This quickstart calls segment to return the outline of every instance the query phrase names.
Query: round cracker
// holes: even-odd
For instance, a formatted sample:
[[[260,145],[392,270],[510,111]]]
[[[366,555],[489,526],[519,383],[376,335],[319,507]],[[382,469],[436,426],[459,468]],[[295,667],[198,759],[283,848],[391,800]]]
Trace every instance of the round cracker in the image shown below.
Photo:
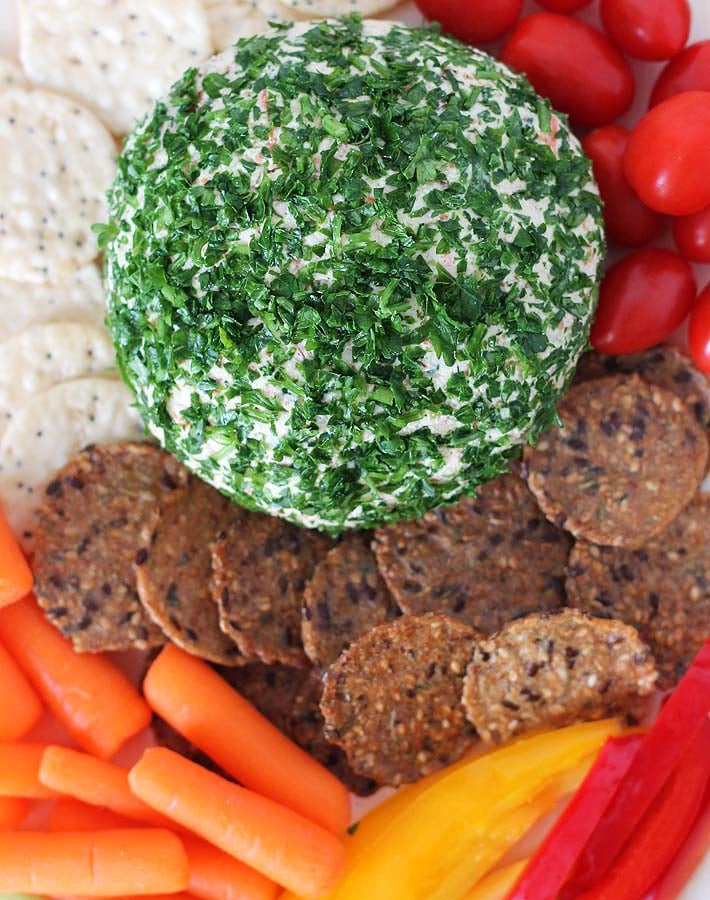
[[[505,626],[499,633],[478,643],[466,673],[463,701],[469,721],[475,726],[482,739],[489,743],[499,743],[538,727],[559,728],[578,721],[593,720],[639,708],[641,700],[653,691],[657,675],[651,653],[634,629],[620,622],[595,619],[574,610],[565,609],[552,613],[534,614]]]
[[[57,281],[98,256],[96,240],[91,230],[93,224],[107,219],[105,194],[115,174],[115,146],[110,134],[93,114],[72,100],[42,91],[15,89],[0,93],[0,277],[33,282]]]
[[[140,604],[133,567],[140,544],[141,531],[161,500],[186,482],[186,470],[170,455],[148,443],[127,443],[86,449],[58,471],[45,489],[44,501],[39,513],[33,568],[37,598],[46,615],[72,643],[78,652],[97,652],[156,646],[165,641],[162,631],[152,623]]]
[[[564,427],[546,432],[535,446],[524,450],[528,484],[548,519],[578,537],[598,544],[636,548],[661,533],[690,501],[704,477],[708,455],[708,438],[689,408],[676,395],[648,383],[636,375],[616,375],[582,383],[572,388],[557,408]]]
[[[270,0],[278,6],[282,6],[296,13],[299,17],[314,18],[339,17],[353,13],[357,13],[364,17],[377,15],[392,9],[396,4],[398,0]]]
[[[455,505],[428,512],[419,520],[395,523],[382,527],[375,532],[374,548],[380,570],[401,609],[407,614],[420,615],[426,612],[441,612],[456,617],[486,634],[496,631],[506,622],[535,611],[559,608],[564,604],[564,570],[572,541],[566,533],[547,522],[522,479],[515,473],[497,478],[479,488],[475,497],[464,498]]]
[[[690,407],[700,425],[706,429],[710,429],[710,378],[698,370],[691,359],[674,346],[664,345],[633,354],[616,356],[600,354],[594,351],[585,354],[581,357],[575,376],[575,383],[615,374],[637,374],[650,383],[676,394]]]
[[[103,329],[106,311],[103,287],[97,266],[90,264],[72,272],[70,276],[58,282],[42,284],[26,283],[0,278],[0,316],[3,324],[0,343],[36,325],[61,322],[77,322]]]
[[[357,773],[383,784],[397,785],[414,782],[456,761],[472,748],[476,738],[475,731],[466,720],[461,702],[464,674],[478,636],[474,629],[452,618],[437,614],[405,616],[376,627],[351,645],[327,671],[321,706],[326,725],[326,738],[344,749],[351,765]]]
[[[214,596],[220,606],[221,626],[225,633],[234,639],[244,656],[259,659],[267,663],[279,662],[287,665],[306,666],[307,660],[301,643],[300,626],[303,591],[317,564],[333,545],[333,541],[323,534],[298,527],[283,520],[253,513],[232,525],[223,538],[217,542],[212,556]]]
[[[211,553],[218,536],[243,514],[242,510],[213,488],[192,476],[187,486],[176,491],[155,508],[141,535],[143,550],[135,556],[135,570],[138,593],[143,606],[152,620],[170,640],[190,653],[216,663],[235,665],[244,661],[235,643],[220,628],[218,607],[213,598],[211,583]]]
[[[635,627],[654,653],[664,689],[674,687],[685,672],[710,631],[710,495],[698,494],[661,535],[637,550],[596,546],[585,542],[577,542],[570,555],[566,585],[569,605],[596,616],[618,619]]]
[[[37,325],[4,341],[0,355],[0,437],[4,433],[15,412],[35,394],[48,389],[61,382],[92,375],[117,376],[114,349],[106,330],[85,324],[64,322]]]
[[[101,378],[84,378],[62,383],[34,395],[13,417],[0,441],[0,497],[7,519],[26,550],[32,550],[37,509],[43,498],[44,488],[54,473],[84,447],[91,444],[103,444],[143,438],[143,425],[133,406],[133,398],[128,388],[120,381]]]
[[[212,51],[205,12],[198,0],[151,0],[150,4],[137,0],[24,0],[20,8],[19,27],[20,57],[25,70],[33,81],[75,97],[95,109],[115,135],[128,134],[138,118],[143,116],[188,67],[200,64]]]
[[[4,56],[0,56],[0,91],[16,87],[27,87],[28,83],[25,75],[21,68],[12,60]]]
[[[377,568],[377,563],[370,547],[370,534],[348,533],[317,566],[304,591],[301,630],[304,649],[310,660],[321,669],[327,668],[352,642],[377,625],[396,617],[398,610],[390,593]]]
[[[239,39],[269,32],[269,20],[252,0],[243,0],[243,2],[212,4],[206,8],[212,43],[216,51],[220,52],[231,46]]]

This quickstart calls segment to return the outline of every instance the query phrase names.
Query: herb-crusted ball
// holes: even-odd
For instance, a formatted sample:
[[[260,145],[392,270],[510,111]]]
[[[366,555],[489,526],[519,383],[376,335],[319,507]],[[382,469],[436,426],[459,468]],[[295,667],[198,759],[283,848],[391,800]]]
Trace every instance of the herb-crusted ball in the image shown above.
[[[587,341],[603,244],[599,197],[586,159],[564,121],[522,79],[488,56],[430,30],[351,19],[275,27],[267,35],[248,39],[185,75],[128,140],[110,196],[111,218],[103,232],[110,297],[110,322],[121,367],[151,432],[194,471],[242,504],[298,523],[337,531],[412,516],[468,493],[506,468],[508,459],[555,420],[555,406]]]

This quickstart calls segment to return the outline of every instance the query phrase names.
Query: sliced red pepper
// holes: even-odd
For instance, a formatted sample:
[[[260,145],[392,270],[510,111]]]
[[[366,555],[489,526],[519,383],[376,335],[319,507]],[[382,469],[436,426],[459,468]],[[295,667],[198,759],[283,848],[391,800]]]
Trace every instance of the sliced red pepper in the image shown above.
[[[585,893],[575,895],[576,900],[638,900],[654,884],[675,858],[691,830],[704,800],[710,775],[710,721],[706,720],[705,725],[700,731],[649,808],[628,842],[604,877]]]
[[[710,710],[710,638],[703,645],[688,671],[662,709],[658,718],[640,745],[624,777],[613,794],[581,854],[572,877],[561,893],[562,900],[578,897],[605,875],[683,756],[707,723]]]
[[[555,897],[572,871],[579,855],[600,818],[604,813],[610,798],[625,774],[644,737],[640,732],[616,738],[609,738],[582,784],[523,872],[507,900],[537,900]]]

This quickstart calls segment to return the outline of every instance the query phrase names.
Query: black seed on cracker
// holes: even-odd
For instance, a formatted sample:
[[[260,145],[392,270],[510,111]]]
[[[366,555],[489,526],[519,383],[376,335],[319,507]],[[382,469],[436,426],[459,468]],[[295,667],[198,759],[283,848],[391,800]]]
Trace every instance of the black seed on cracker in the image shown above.
[[[436,613],[422,616],[405,616],[376,627],[353,643],[326,672],[321,708],[326,724],[325,737],[344,748],[353,770],[382,784],[397,785],[414,782],[456,761],[470,750],[476,739],[475,729],[466,721],[461,701],[464,674],[478,636],[475,630],[453,618]]]
[[[351,642],[375,626],[395,617],[398,613],[396,605],[378,570],[376,560],[370,547],[371,535],[367,533],[349,533],[336,545],[318,565],[304,592],[301,631],[304,649],[310,660],[319,668],[327,668]]]
[[[187,651],[210,661],[227,665],[235,665],[245,661],[235,643],[220,628],[218,607],[214,599],[211,584],[211,554],[218,535],[246,513],[213,488],[192,476],[187,486],[174,491],[155,511],[144,527],[141,537],[144,546],[136,555],[135,561],[138,592],[144,608],[169,639]]]
[[[558,409],[564,428],[547,431],[534,447],[526,448],[525,457],[528,484],[549,521],[564,521],[564,528],[580,539],[603,545],[637,547],[661,533],[692,499],[706,471],[709,439],[693,414],[676,395],[643,381],[639,376],[621,374],[579,384],[568,392]],[[585,449],[580,451],[578,441],[582,441]]]
[[[161,481],[168,473],[176,486],[185,483],[188,473],[175,459],[152,445],[143,443],[124,443],[87,449],[74,458],[58,472],[39,512],[34,568],[38,601],[50,618],[79,652],[98,652],[131,648],[143,649],[165,643],[162,631],[150,621],[139,601],[134,571],[134,561],[140,546],[140,533],[155,509],[171,491]]]
[[[304,666],[308,663],[301,641],[301,610],[304,589],[316,566],[335,543],[327,536],[263,514],[253,513],[246,518],[232,524],[218,541],[212,554],[213,594],[220,608],[221,629],[235,641],[244,656],[259,659],[267,663],[279,662],[287,665]]]
[[[375,534],[374,548],[380,570],[401,609],[406,613],[417,615],[427,612],[439,612],[454,616],[485,633],[493,632],[506,622],[533,611],[558,608],[564,604],[564,568],[571,544],[570,536],[546,520],[523,481],[514,473],[497,478],[478,489],[475,497],[462,499],[455,505],[428,512],[419,520],[396,523],[379,528]]]
[[[596,546],[585,542],[577,542],[570,555],[566,586],[570,606],[600,617],[618,619],[636,628],[655,656],[660,675],[659,686],[664,689],[673,687],[680,679],[710,632],[710,495],[698,494],[661,535],[636,550]]]
[[[538,727],[556,728],[580,721],[597,719],[639,709],[644,698],[653,691],[657,675],[651,653],[634,629],[620,622],[595,619],[574,610],[565,609],[550,613],[534,614],[505,626],[499,633],[478,643],[466,675],[462,702],[469,720],[487,743],[499,743]]]

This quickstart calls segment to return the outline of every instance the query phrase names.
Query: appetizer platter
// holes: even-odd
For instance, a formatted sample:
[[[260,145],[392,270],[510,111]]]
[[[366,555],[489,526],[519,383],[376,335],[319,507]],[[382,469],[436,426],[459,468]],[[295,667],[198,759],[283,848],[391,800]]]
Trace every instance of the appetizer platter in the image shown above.
[[[704,3],[681,0],[473,0],[469,3],[383,0],[0,0],[0,414],[0,675],[7,701],[0,711],[0,898],[167,897],[208,900],[666,900],[706,896],[710,811],[710,17]]]

